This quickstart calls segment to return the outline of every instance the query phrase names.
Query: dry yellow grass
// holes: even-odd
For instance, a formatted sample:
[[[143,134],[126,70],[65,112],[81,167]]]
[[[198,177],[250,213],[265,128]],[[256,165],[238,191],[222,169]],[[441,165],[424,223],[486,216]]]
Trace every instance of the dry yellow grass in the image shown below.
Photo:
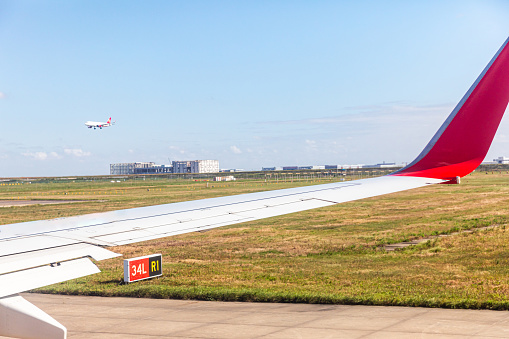
[[[509,175],[477,173],[465,178],[461,185],[440,185],[288,215],[216,229],[207,232],[187,234],[113,249],[128,258],[157,252],[163,252],[164,274],[162,278],[130,285],[121,285],[122,273],[121,258],[97,263],[104,273],[44,288],[43,292],[84,294],[237,300],[340,303],[509,309],[507,294],[509,287],[509,234],[506,230],[509,214]],[[272,184],[245,182],[223,187],[206,188],[203,183],[146,182],[119,186],[126,193],[96,195],[89,193],[103,188],[107,183],[87,188],[88,196],[107,201],[55,206],[25,207],[11,210],[0,210],[0,223],[46,218],[55,214],[70,215],[129,207],[287,187],[298,183]],[[382,245],[439,234],[447,234],[464,229],[473,229],[496,224],[493,229],[465,233],[430,241],[421,245],[390,253],[383,251]],[[43,187],[42,183],[39,192],[51,191],[56,197],[60,187]],[[67,191],[85,189],[68,184]],[[5,192],[0,192],[0,198],[9,195]]]

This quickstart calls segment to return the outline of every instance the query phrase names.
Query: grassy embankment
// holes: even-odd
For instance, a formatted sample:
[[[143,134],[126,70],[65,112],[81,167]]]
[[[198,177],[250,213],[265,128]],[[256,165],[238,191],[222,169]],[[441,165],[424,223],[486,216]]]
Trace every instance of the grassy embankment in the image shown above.
[[[509,309],[509,232],[506,228],[509,218],[509,174],[478,173],[464,178],[462,185],[440,185],[283,216],[221,228],[202,233],[193,233],[111,249],[130,257],[159,252],[163,254],[163,277],[128,285],[122,285],[122,257],[97,263],[103,273],[43,288],[41,292],[54,293],[165,298],[190,298],[212,300],[226,300],[419,306],[461,308]],[[11,198],[24,194],[28,197],[96,199],[92,202],[58,205],[15,207],[0,209],[0,223],[8,223],[223,195],[294,186],[298,183],[241,182],[224,184],[185,182],[172,182],[163,180],[116,183],[103,182],[54,184],[35,184],[0,188],[0,199]],[[381,245],[439,234],[448,234],[458,230],[473,229],[489,225],[498,225],[492,229],[465,233],[435,240],[399,251],[385,252]]]

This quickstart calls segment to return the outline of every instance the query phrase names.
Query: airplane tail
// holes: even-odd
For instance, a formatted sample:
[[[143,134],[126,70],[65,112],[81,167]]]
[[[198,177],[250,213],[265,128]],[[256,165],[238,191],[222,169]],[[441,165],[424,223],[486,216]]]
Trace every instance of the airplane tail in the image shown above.
[[[110,124],[111,122],[111,117],[110,117],[107,122],[107,124]]]
[[[428,144],[415,160],[405,167],[390,175],[422,177],[452,180],[467,175],[480,165],[488,151],[509,101],[509,51],[508,38],[452,112]]]

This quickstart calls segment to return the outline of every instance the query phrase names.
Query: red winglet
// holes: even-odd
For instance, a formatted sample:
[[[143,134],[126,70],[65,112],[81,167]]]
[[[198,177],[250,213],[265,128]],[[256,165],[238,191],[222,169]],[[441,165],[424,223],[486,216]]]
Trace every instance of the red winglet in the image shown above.
[[[451,180],[468,174],[478,167],[485,157],[487,153],[509,101],[509,40],[508,38],[487,66],[425,148],[415,160],[405,167],[391,175],[423,177]]]

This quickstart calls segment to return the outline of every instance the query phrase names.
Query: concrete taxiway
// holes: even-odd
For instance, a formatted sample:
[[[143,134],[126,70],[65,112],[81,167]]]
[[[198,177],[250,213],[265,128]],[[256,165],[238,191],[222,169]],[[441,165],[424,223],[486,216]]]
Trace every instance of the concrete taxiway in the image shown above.
[[[159,338],[364,338],[509,338],[509,311],[431,309],[425,308],[329,305],[223,302],[194,301],[188,300],[165,300],[68,296],[29,294],[23,294],[25,298],[44,310],[68,328],[68,339]]]

